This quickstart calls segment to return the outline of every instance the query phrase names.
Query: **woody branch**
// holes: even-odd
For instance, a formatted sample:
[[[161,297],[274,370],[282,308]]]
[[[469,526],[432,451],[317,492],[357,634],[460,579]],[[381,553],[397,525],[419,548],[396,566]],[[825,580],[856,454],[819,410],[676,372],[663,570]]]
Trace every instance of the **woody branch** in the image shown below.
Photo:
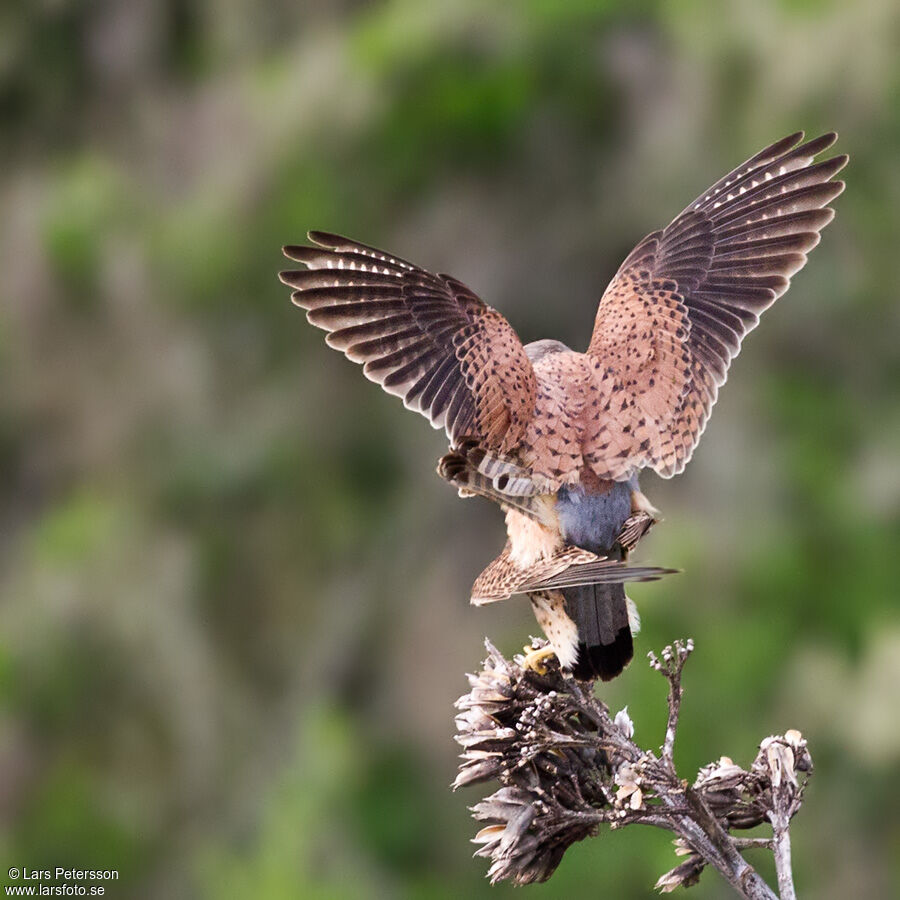
[[[651,666],[665,676],[669,684],[666,733],[659,753],[642,748],[634,739],[634,727],[625,709],[614,715],[588,688],[553,667],[543,675],[523,667],[523,657],[507,660],[488,642],[484,670],[470,677],[470,691],[458,700],[457,740],[464,749],[455,787],[496,780],[500,788],[473,807],[474,818],[487,824],[475,836],[476,854],[492,860],[488,875],[493,882],[508,880],[520,884],[548,880],[572,843],[597,834],[603,826],[617,830],[632,824],[652,825],[674,833],[676,850],[686,860],[659,878],[655,887],[663,892],[694,884],[707,866],[717,869],[740,896],[756,900],[795,900],[791,869],[789,823],[800,806],[812,763],[805,741],[796,730],[765,739],[748,771],[724,756],[700,770],[692,785],[677,776],[673,756],[682,696],[682,671],[694,645],[690,640],[665,648],[658,658],[651,653]],[[774,853],[778,881],[777,894],[743,856],[744,852],[766,848]],[[773,838],[741,838],[731,832],[767,822],[773,826]]]

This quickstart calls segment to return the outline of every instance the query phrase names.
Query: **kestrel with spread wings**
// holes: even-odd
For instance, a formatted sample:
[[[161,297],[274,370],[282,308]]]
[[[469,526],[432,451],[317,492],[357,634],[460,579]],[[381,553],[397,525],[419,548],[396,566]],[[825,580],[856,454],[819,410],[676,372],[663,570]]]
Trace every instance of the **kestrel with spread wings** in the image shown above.
[[[832,180],[848,161],[846,155],[815,161],[837,138],[833,133],[803,143],[800,132],[772,144],[714,184],[664,228],[645,237],[628,256],[602,295],[586,353],[549,339],[523,345],[507,320],[456,278],[427,271],[390,254],[333,234],[310,232],[314,247],[287,246],[283,253],[308,268],[279,275],[312,324],[329,332],[325,341],[362,367],[365,375],[446,432],[451,447],[437,471],[464,496],[481,495],[505,509],[508,539],[503,551],[475,581],[471,598],[476,605],[526,593],[562,667],[581,679],[614,678],[630,660],[637,621],[623,583],[656,578],[668,570],[627,565],[628,553],[656,519],[656,512],[639,490],[638,473],[646,467],[667,478],[681,472],[691,457],[744,336],[758,324],[760,314],[785,292],[835,213],[827,205],[843,191],[843,182]]]

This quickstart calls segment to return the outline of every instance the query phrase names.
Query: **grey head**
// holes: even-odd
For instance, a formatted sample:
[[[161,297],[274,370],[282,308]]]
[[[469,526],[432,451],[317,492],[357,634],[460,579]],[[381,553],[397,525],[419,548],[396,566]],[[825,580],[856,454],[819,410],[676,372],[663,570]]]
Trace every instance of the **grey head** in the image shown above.
[[[551,354],[563,352],[569,352],[570,348],[560,341],[551,339],[542,339],[527,344],[524,348],[531,363],[535,363],[544,357]]]

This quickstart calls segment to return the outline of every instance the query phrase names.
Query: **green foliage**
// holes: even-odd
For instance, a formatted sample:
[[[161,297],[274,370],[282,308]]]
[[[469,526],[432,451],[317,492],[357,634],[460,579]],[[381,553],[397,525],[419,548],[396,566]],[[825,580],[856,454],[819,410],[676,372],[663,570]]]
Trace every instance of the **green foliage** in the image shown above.
[[[103,262],[102,254],[117,221],[123,221],[128,211],[116,173],[99,158],[85,157],[63,167],[53,185],[43,222],[43,238],[48,260],[60,282],[65,285],[67,297],[80,306],[90,308],[97,300],[99,270]]]
[[[355,738],[350,723],[337,711],[311,707],[305,715],[294,758],[288,762],[270,793],[263,818],[249,847],[230,851],[221,847],[210,848],[201,855],[198,876],[205,896],[221,900],[242,898],[254,893],[276,900],[298,897],[351,898],[369,896],[363,885],[365,873],[360,861],[354,857],[336,857],[331,851],[332,842],[340,845],[344,840],[340,811],[345,801],[346,784],[355,777]]]
[[[114,504],[85,488],[78,491],[51,509],[35,527],[32,534],[32,544],[37,564],[56,567],[82,564],[90,558],[102,544],[113,536],[116,528],[121,526],[122,513]]]
[[[747,343],[689,471],[669,484],[648,476],[641,485],[666,518],[641,548],[642,560],[682,568],[683,575],[632,589],[645,621],[633,666],[603,693],[652,743],[664,730],[662,686],[640,657],[679,636],[694,636],[677,760],[685,774],[723,753],[746,765],[765,733],[796,726],[809,738],[817,770],[793,837],[799,889],[810,896],[888,897],[897,881],[899,736],[889,712],[897,679],[900,404],[897,387],[900,77],[894,44],[897,4],[648,2],[276,4],[126,3],[14,4],[0,15],[4,289],[0,317],[0,773],[0,854],[12,865],[109,865],[123,872],[122,897],[480,898],[512,896],[509,887],[489,888],[471,851],[470,797],[453,794],[452,703],[488,632],[509,652],[536,628],[524,603],[469,609],[468,585],[502,542],[500,514],[478,501],[462,504],[431,475],[443,441],[326,347],[277,282],[281,244],[301,242],[308,228],[343,231],[464,279],[528,336],[539,327],[583,345],[597,295],[628,249],[734,163],[789,130],[837,128],[851,160],[837,214],[809,265]],[[641,898],[674,858],[664,834],[609,834],[573,849],[550,884],[528,890],[537,898],[585,893]],[[722,897],[722,885],[706,874],[693,896]]]
[[[25,865],[31,868],[43,868],[43,861],[52,857],[54,866],[84,868],[84,859],[91,859],[91,867],[117,869],[126,883],[134,873],[148,849],[123,817],[116,814],[112,804],[105,804],[99,781],[89,768],[71,761],[61,760],[46,771],[37,790],[19,824],[14,844],[7,858],[10,864]]]

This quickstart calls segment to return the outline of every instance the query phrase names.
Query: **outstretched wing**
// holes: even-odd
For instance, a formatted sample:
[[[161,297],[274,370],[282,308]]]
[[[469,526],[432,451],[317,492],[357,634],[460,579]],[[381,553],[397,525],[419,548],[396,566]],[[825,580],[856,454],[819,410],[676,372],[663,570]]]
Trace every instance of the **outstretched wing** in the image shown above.
[[[391,393],[401,397],[407,407],[425,415],[435,428],[444,427],[453,446],[466,437],[501,455],[517,445],[532,416],[535,399],[535,375],[519,338],[501,314],[485,304],[462,283],[446,275],[436,275],[383,252],[345,238],[320,232],[310,232],[309,237],[318,247],[285,246],[284,255],[307,266],[307,270],[280,272],[281,281],[294,288],[293,302],[307,311],[307,319],[328,332],[327,343],[361,365],[365,375]]]
[[[601,299],[588,352],[595,367],[603,401],[587,441],[586,458],[599,476],[620,479],[647,465],[666,478],[682,471],[694,451],[733,357],[739,352],[743,337],[758,324],[760,314],[788,289],[791,276],[802,268],[819,239],[819,232],[834,217],[827,205],[843,191],[844,183],[830,180],[848,162],[845,155],[814,163],[815,157],[834,143],[837,135],[830,133],[801,145],[802,131],[776,142],[721,179],[662,230],[649,235],[628,256]]]

